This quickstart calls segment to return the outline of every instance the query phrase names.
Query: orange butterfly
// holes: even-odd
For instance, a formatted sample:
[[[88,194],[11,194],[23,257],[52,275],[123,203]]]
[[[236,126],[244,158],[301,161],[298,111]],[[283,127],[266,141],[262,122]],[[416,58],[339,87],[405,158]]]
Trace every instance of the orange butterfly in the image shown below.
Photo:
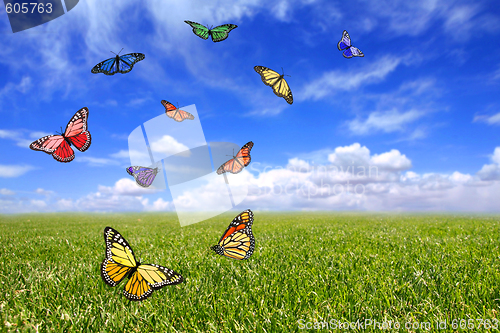
[[[243,146],[233,158],[229,160],[220,166],[217,171],[217,174],[222,174],[226,172],[230,172],[236,174],[242,171],[244,167],[246,167],[251,161],[250,151],[254,144],[251,140]]]
[[[218,254],[230,258],[240,260],[248,259],[252,255],[255,248],[255,239],[252,232],[253,216],[253,212],[249,209],[244,211],[233,219],[229,226],[217,244],[210,248]]]
[[[167,110],[165,111],[167,116],[173,119],[178,122],[181,122],[186,119],[193,120],[194,116],[191,114],[185,111],[179,109],[169,102],[164,100],[160,101],[165,108]]]

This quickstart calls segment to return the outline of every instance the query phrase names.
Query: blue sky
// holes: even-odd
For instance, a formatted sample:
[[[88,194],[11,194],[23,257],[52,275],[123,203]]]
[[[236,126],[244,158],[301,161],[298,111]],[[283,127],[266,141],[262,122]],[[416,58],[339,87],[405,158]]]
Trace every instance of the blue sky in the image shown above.
[[[193,1],[106,1],[82,0],[72,11],[46,24],[12,35],[6,14],[2,9],[0,26],[0,213],[63,211],[165,211],[174,209],[169,191],[151,193],[136,186],[124,168],[130,165],[127,139],[132,130],[165,111],[159,100],[165,99],[179,106],[196,105],[206,141],[234,142],[240,146],[253,140],[252,164],[237,176],[240,183],[251,188],[247,199],[235,209],[300,210],[469,211],[485,212],[498,211],[497,199],[500,194],[500,144],[497,136],[500,123],[500,11],[493,1],[346,1]],[[59,163],[46,154],[28,149],[30,142],[64,128],[74,113],[84,106],[89,108],[89,130],[92,136],[92,146],[69,163]],[[140,52],[147,56],[129,74],[109,76],[90,73],[92,66],[123,49],[123,53]],[[273,94],[252,68],[258,64],[284,73],[294,95],[293,106]],[[214,26],[226,23],[239,25],[224,42],[214,43],[196,37],[184,19]],[[363,51],[365,58],[345,59],[336,47],[344,29],[348,31],[354,45]],[[316,171],[371,168],[377,168],[377,175],[322,172]],[[168,145],[183,144],[166,132]],[[357,193],[347,192],[347,181],[358,186]],[[288,192],[279,194],[279,189],[289,188]]]

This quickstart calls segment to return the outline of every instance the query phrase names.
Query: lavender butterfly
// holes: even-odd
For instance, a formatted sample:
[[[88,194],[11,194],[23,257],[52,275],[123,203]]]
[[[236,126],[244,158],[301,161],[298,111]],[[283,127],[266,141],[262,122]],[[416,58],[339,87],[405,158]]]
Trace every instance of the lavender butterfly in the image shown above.
[[[346,58],[351,58],[354,56],[360,57],[364,57],[364,55],[361,50],[353,46],[351,46],[351,40],[349,35],[347,31],[345,29],[343,32],[342,38],[339,42],[338,45],[338,49],[340,50],[344,50],[342,55]]]
[[[139,185],[146,188],[150,186],[153,182],[158,172],[158,168],[151,168],[139,166],[132,166],[126,169],[126,170],[129,174],[130,175],[134,177],[138,185]]]

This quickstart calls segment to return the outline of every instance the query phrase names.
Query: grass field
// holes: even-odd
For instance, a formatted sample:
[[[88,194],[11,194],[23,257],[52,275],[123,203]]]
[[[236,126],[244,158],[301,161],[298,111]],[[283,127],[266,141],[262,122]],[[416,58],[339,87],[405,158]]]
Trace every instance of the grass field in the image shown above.
[[[485,331],[484,325],[498,325],[500,298],[500,218],[496,216],[305,213],[264,213],[255,211],[254,231],[256,246],[253,256],[245,261],[231,260],[217,255],[210,250],[237,212],[220,216],[204,222],[181,228],[174,214],[48,214],[0,216],[0,301],[1,331],[118,332],[288,332],[322,331],[381,332],[373,323],[400,324],[400,332],[418,332],[425,331],[452,332],[453,320],[465,319],[470,326],[457,330],[470,332]],[[183,275],[185,282],[175,286],[166,286],[142,302],[130,302],[122,295],[123,283],[114,288],[106,286],[100,276],[100,265],[104,257],[103,229],[106,225],[117,229],[128,241],[142,262],[159,264],[173,269]],[[334,320],[367,324],[371,319],[373,324],[336,330]],[[446,322],[446,329],[436,329],[436,321]]]

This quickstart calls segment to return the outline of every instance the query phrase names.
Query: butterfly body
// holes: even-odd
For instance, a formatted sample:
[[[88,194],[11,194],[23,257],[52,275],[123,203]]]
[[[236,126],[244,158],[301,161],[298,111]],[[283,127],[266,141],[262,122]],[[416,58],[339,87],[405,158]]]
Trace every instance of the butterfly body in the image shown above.
[[[84,107],[75,113],[75,114],[66,126],[65,132],[60,135],[49,135],[41,138],[35,141],[30,144],[30,149],[44,152],[53,156],[53,158],[60,162],[66,163],[72,161],[75,157],[75,155],[71,145],[82,152],[86,151],[90,147],[91,141],[91,137],[90,132],[87,131],[87,121],[89,112],[88,108]]]
[[[184,22],[190,25],[193,29],[193,33],[202,39],[207,40],[211,36],[213,42],[219,42],[224,40],[228,38],[229,32],[237,27],[237,25],[231,24],[227,24],[221,25],[211,29],[200,24],[195,22],[186,20]]]
[[[187,119],[192,120],[194,119],[194,116],[190,113],[175,107],[174,105],[167,101],[163,100],[161,102],[162,104],[165,108],[165,112],[168,117],[178,122],[182,122],[182,121]]]
[[[284,98],[287,103],[292,104],[293,102],[293,96],[290,88],[288,84],[284,78],[284,74],[280,74],[275,71],[263,66],[255,66],[254,69],[261,77],[262,82],[266,85],[271,87],[276,96]]]
[[[153,168],[138,166],[133,166],[126,168],[127,173],[135,178],[137,184],[141,186],[146,188],[150,186],[153,182],[156,176],[159,171],[159,168]]]
[[[358,57],[364,57],[364,55],[361,50],[351,45],[351,40],[349,35],[345,29],[343,32],[343,34],[341,39],[338,43],[338,48],[341,52],[343,49],[343,56],[346,58],[351,58],[355,56]]]
[[[183,277],[179,274],[172,270],[162,266],[153,264],[142,264],[136,259],[132,249],[128,243],[119,232],[109,226],[104,229],[104,238],[106,245],[106,251],[105,258],[101,266],[101,276],[105,283],[113,287],[118,285],[123,279],[128,278],[128,281],[124,288],[124,295],[127,299],[135,301],[142,301],[151,295],[154,290],[158,290],[167,285],[174,285],[183,282]]]
[[[236,174],[242,171],[244,167],[248,166],[251,161],[250,151],[253,147],[254,143],[250,141],[243,146],[233,158],[227,161],[220,166],[217,171],[217,174],[222,174],[226,172],[230,172]]]
[[[248,259],[252,255],[255,248],[255,239],[252,232],[253,218],[253,212],[249,209],[244,211],[234,218],[226,230],[217,244],[210,248],[217,254],[233,259],[242,260]]]
[[[99,63],[92,68],[91,72],[95,74],[100,73],[107,75],[113,75],[117,73],[125,74],[131,71],[135,63],[145,59],[145,55],[141,53],[129,53],[121,56],[117,55],[113,58],[108,59]]]

